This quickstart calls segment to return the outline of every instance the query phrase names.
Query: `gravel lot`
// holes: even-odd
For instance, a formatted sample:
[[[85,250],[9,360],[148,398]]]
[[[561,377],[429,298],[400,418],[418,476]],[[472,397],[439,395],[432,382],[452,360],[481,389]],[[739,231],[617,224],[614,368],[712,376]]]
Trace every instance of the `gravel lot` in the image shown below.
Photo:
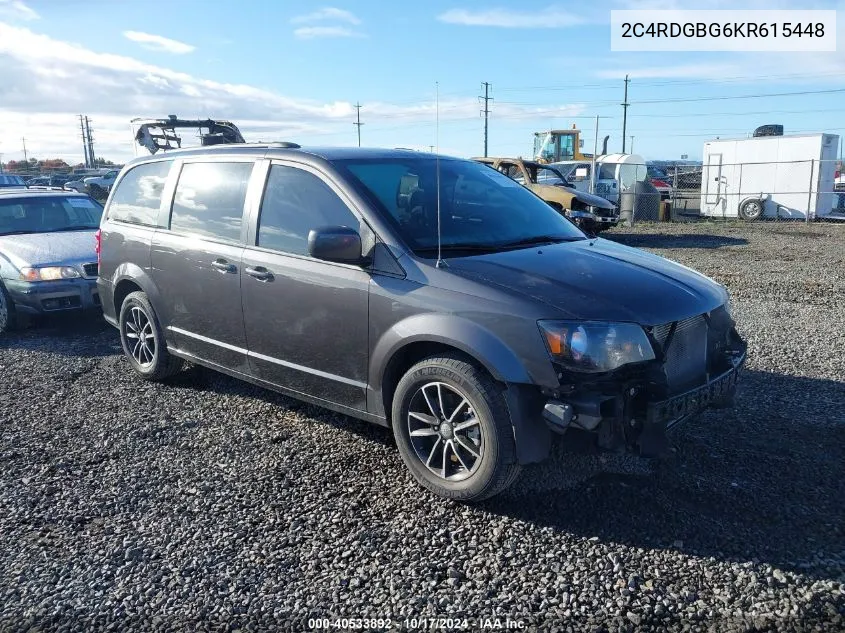
[[[0,631],[156,630],[308,630],[308,617],[392,618],[394,628],[406,628],[403,617],[463,617],[474,631],[494,615],[543,630],[844,630],[845,626],[845,271],[845,226],[789,224],[642,225],[609,233],[611,238],[674,258],[729,285],[742,332],[750,340],[750,359],[734,411],[708,413],[675,432],[673,456],[658,462],[574,453],[577,438],[560,438],[552,461],[526,469],[512,491],[477,508],[440,501],[412,484],[387,432],[199,369],[189,369],[169,385],[150,385],[135,378],[119,352],[117,333],[101,323],[44,323],[0,341]]]

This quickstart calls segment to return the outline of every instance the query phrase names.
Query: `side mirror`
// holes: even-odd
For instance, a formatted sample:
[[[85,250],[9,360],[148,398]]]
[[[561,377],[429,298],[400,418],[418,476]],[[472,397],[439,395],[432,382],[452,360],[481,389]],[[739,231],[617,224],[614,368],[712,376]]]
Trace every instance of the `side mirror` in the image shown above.
[[[312,229],[308,236],[308,254],[314,258],[331,262],[360,265],[366,262],[362,254],[362,244],[360,235],[354,229],[343,226],[329,226]]]

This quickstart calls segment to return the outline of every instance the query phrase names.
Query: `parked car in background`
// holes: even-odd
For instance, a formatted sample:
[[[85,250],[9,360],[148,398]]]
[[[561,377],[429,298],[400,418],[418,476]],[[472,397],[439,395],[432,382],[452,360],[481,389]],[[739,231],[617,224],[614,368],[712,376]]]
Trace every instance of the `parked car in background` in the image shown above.
[[[68,175],[48,175],[46,176],[37,176],[30,179],[25,183],[27,187],[41,186],[50,187],[58,187],[63,188],[65,184],[71,181],[72,177]]]
[[[98,272],[95,238],[103,207],[88,196],[64,191],[34,190],[25,189],[0,190],[0,333],[15,328],[19,316],[99,308],[99,295],[95,284]]]
[[[0,188],[21,188],[26,186],[24,179],[20,176],[17,175],[0,173]]]
[[[510,158],[491,158],[474,158],[475,161],[485,164],[510,177],[530,190],[572,221],[580,228],[590,233],[596,233],[617,225],[619,221],[619,214],[616,206],[604,198],[578,190],[565,179],[561,172],[554,167],[536,162]]]
[[[662,201],[671,198],[673,189],[672,184],[672,178],[664,171],[651,163],[647,163],[646,168],[648,180],[657,190],[660,194]]]
[[[120,170],[111,170],[101,175],[89,175],[75,178],[65,183],[64,188],[74,190],[81,193],[86,193],[95,199],[104,201],[112,187]]]
[[[403,461],[417,482],[443,497],[470,502],[492,496],[513,483],[522,465],[548,457],[553,432],[586,431],[601,448],[655,455],[666,449],[667,428],[710,406],[730,406],[746,345],[736,332],[724,286],[664,258],[598,238],[590,238],[534,194],[501,173],[477,162],[402,150],[304,149],[288,144],[231,144],[157,154],[128,163],[118,178],[101,223],[99,286],[105,319],[117,328],[130,367],[146,380],[161,380],[178,372],[186,360],[391,429]]]

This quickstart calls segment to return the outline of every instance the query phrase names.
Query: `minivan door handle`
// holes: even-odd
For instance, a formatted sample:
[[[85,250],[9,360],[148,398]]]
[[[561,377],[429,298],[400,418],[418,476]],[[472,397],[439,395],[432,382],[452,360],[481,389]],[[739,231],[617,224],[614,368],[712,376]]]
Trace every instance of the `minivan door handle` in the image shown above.
[[[273,279],[273,273],[267,269],[261,266],[256,267],[245,267],[244,272],[252,277],[261,281],[267,281]]]
[[[211,263],[211,266],[217,270],[226,273],[232,273],[236,272],[236,266],[230,263],[224,259],[217,259]]]

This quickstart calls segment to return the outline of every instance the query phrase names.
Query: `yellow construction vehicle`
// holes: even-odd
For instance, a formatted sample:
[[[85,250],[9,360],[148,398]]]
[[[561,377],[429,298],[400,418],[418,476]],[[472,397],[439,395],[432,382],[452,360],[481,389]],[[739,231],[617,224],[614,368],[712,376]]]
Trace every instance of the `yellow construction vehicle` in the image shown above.
[[[534,133],[534,160],[543,163],[554,163],[562,161],[583,160],[591,160],[593,155],[580,152],[583,145],[583,140],[580,136],[581,132],[573,125],[572,129],[561,129]],[[609,137],[605,137],[601,155],[606,154],[607,141]]]

